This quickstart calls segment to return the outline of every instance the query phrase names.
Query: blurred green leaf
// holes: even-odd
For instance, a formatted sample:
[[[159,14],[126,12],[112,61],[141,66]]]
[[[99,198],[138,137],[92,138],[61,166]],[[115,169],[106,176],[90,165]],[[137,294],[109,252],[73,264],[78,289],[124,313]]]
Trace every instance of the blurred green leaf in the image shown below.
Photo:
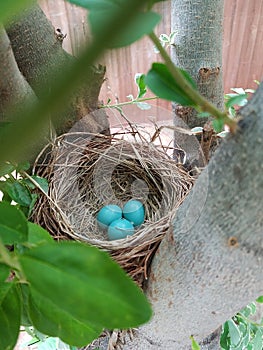
[[[223,129],[224,125],[224,120],[222,119],[214,119],[212,122],[213,127],[216,133],[220,133]]]
[[[242,335],[238,327],[232,319],[228,321],[227,320],[228,325],[230,341],[231,341],[231,345],[236,347],[239,346],[242,340]]]
[[[24,171],[26,171],[30,169],[30,163],[26,161],[25,162],[19,163],[16,168],[17,172]]]
[[[137,12],[136,16],[132,22],[128,22],[127,25],[119,29],[117,37],[113,40],[105,41],[104,44],[106,47],[111,48],[121,47],[129,45],[136,41],[145,35],[150,33],[160,20],[161,19],[160,15],[154,12],[149,11],[147,12]],[[101,24],[108,20],[108,17],[117,12],[122,8],[123,4],[125,4],[125,0],[96,0],[98,1],[90,0],[68,0],[70,2],[85,8],[89,10],[89,14],[88,17],[92,32],[96,40],[97,33],[101,31]],[[115,24],[118,26],[118,23]]]
[[[100,30],[95,40],[89,44],[72,64],[69,69],[66,63],[65,68],[61,67],[53,74],[54,79],[50,86],[39,93],[41,98],[35,103],[26,104],[24,109],[19,111],[19,114],[10,116],[11,120],[16,120],[16,123],[11,123],[3,128],[0,133],[0,167],[6,159],[16,162],[22,159],[27,159],[39,138],[38,136],[42,133],[45,126],[51,115],[56,115],[58,111],[63,110],[72,96],[72,93],[78,89],[79,84],[83,83],[83,79],[90,79],[90,66],[93,65],[105,50],[105,43],[116,37],[118,33],[126,23],[132,22],[137,13],[147,4],[147,0],[132,0],[128,1],[124,0],[122,8],[111,16],[111,12],[105,23],[100,23]],[[36,115],[38,121],[36,123]],[[52,94],[49,93],[52,89]]]
[[[31,194],[27,187],[23,186],[20,182],[16,181],[12,182],[6,181],[5,186],[5,190],[9,196],[13,200],[19,205],[29,207],[32,200]]]
[[[21,325],[25,327],[29,327],[32,326],[32,321],[30,320],[29,311],[29,286],[26,284],[19,283],[17,287],[21,297],[22,302],[21,319]]]
[[[67,305],[66,304],[62,307],[51,301],[48,296],[44,297],[43,293],[38,293],[34,288],[30,288],[31,292],[29,300],[29,314],[33,324],[37,329],[45,334],[58,337],[67,343],[71,345],[79,346],[80,347],[88,344],[98,337],[102,333],[103,328],[90,322],[80,320],[66,310]],[[70,293],[68,297],[73,299],[76,295]],[[71,303],[68,299],[67,303]],[[67,294],[71,292],[68,290]]]
[[[145,78],[145,81],[148,86],[155,94],[161,98],[172,101],[176,102],[184,106],[195,106],[195,103],[187,95],[176,82],[168,69],[165,64],[159,63],[153,63],[151,70],[148,73]],[[196,88],[196,84],[192,79],[187,72],[181,69],[180,71],[193,88]]]
[[[141,98],[145,95],[147,91],[147,87],[145,81],[145,76],[146,75],[137,73],[135,76],[135,81],[138,88],[138,93],[136,99]]]
[[[27,241],[28,233],[27,221],[25,217],[19,209],[5,202],[0,202],[0,238],[3,244],[8,244],[21,243]]]
[[[263,303],[263,296],[261,296],[255,300],[257,301],[255,302],[262,303]]]
[[[196,115],[201,118],[206,118],[211,116],[212,115],[208,112],[201,112]]]
[[[192,347],[192,350],[200,350],[201,349],[199,345],[195,340],[193,336],[190,337],[192,344],[191,343]]]
[[[0,4],[0,22],[4,23],[8,23],[9,20],[13,18],[12,17],[18,14],[19,14],[19,12],[35,2],[35,0],[14,0],[10,1],[1,1]]]
[[[0,285],[3,281],[4,283],[8,277],[10,272],[10,268],[7,266],[1,263],[0,264]]]
[[[2,177],[2,176],[10,174],[16,169],[15,166],[7,162],[3,164],[0,168],[0,177]]]
[[[55,242],[49,233],[44,229],[40,226],[36,224],[29,222],[28,223],[28,243],[35,245],[40,245],[48,243],[55,243]]]
[[[229,108],[235,106],[233,105],[244,106],[247,102],[247,94],[243,94],[241,95],[236,95],[232,97],[231,97],[227,100],[225,104],[226,108]]]
[[[162,34],[159,36],[159,40],[165,42],[165,43],[169,43],[169,39],[168,35],[164,34]]]
[[[151,105],[145,102],[138,102],[137,101],[136,106],[142,110],[147,110],[151,109]]]
[[[44,341],[39,342],[38,346],[38,350],[60,350],[58,347],[57,349],[56,338],[47,338],[43,340]]]
[[[256,306],[255,303],[251,303],[248,305],[239,312],[239,314],[244,315],[242,316],[249,317],[251,315],[255,314],[256,310]]]
[[[220,338],[220,345],[223,350],[229,350],[229,329],[228,322],[225,322],[223,326],[222,332]]]
[[[259,328],[256,333],[254,338],[252,342],[253,348],[252,346],[253,350],[262,350],[263,348],[263,330]]]
[[[51,303],[57,306],[57,312],[66,313],[77,321],[82,323],[93,324],[99,327],[105,327],[110,329],[135,327],[143,323],[148,321],[151,315],[151,310],[146,298],[142,292],[128,276],[124,272],[106,253],[101,251],[94,247],[75,242],[63,242],[59,243],[49,243],[29,250],[23,255],[19,257],[24,274],[29,282],[34,303],[36,296],[43,300],[48,299],[47,303]]]
[[[13,283],[0,283],[0,328],[1,332],[0,341],[0,350],[10,350],[14,348],[16,344],[19,333],[21,312],[21,302],[16,287]]]
[[[114,8],[118,8],[118,1],[112,0],[95,0],[97,1],[91,0],[68,0],[68,2],[69,2],[92,11],[97,10],[95,11],[111,10]],[[120,0],[122,1],[124,0]]]
[[[161,18],[159,14],[152,12],[138,12],[136,16],[132,22],[127,23],[127,25],[119,30],[118,35],[114,39],[104,43],[107,48],[118,48],[122,47],[127,46],[138,40],[144,36],[144,35],[149,34],[158,23]],[[95,39],[98,32],[96,31],[101,29],[98,28],[109,15],[109,10],[104,10],[102,11],[96,11],[90,12],[89,16],[89,20]]]

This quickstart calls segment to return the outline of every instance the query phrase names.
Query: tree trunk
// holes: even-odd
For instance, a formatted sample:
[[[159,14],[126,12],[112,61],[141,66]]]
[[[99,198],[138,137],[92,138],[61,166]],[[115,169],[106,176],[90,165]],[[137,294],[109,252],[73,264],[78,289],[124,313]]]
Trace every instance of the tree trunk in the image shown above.
[[[196,80],[199,92],[220,109],[223,107],[222,63],[222,29],[224,0],[172,0],[172,8],[171,31],[176,31],[175,44],[171,51],[172,58],[175,64],[180,67],[189,72],[192,77]],[[191,128],[204,125],[208,118],[198,118],[196,112],[191,108],[175,105],[174,108],[177,116],[182,118],[185,123]]]
[[[190,194],[177,211],[172,230],[165,236],[153,260],[147,288],[147,295],[153,307],[154,317],[150,323],[140,328],[134,341],[126,345],[124,349],[141,350],[159,350],[190,349],[190,334],[199,342],[205,337],[210,334],[242,308],[263,293],[263,219],[262,214],[263,180],[262,173],[263,155],[262,151],[263,139],[263,84],[261,84],[253,99],[241,112],[243,118],[239,123],[239,129],[235,135],[231,135],[220,147],[205,170],[201,174]],[[209,348],[205,344],[202,349],[218,349],[218,345]]]
[[[15,59],[12,50],[9,39],[4,28],[0,26],[0,78],[0,121],[4,121],[7,117],[7,112],[10,108],[17,109],[21,108],[24,103],[28,103],[31,99],[35,100],[35,96],[33,91],[19,70]]]
[[[54,29],[38,5],[24,11],[22,15],[15,19],[7,29],[7,31],[18,66],[20,70],[39,98],[45,89],[47,91],[51,81],[56,77],[56,73],[61,69],[66,69],[76,59],[62,49],[63,35],[62,33]],[[83,83],[75,93],[70,102],[70,106],[58,116],[54,119],[56,130],[58,135],[69,131],[75,123],[88,114],[89,124],[91,129],[86,131],[92,132],[101,131],[108,132],[109,126],[106,114],[101,113],[90,115],[91,112],[98,108],[98,97],[101,86],[104,80],[105,71],[105,67],[100,66],[96,67],[90,67],[89,81],[83,81]]]

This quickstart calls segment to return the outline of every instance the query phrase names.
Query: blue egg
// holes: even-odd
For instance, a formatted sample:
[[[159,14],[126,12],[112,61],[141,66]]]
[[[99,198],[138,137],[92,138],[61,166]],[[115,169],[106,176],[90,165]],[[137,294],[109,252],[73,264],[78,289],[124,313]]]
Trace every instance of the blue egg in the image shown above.
[[[133,234],[134,232],[134,228],[133,224],[129,221],[125,219],[121,218],[121,219],[116,220],[111,223],[108,229],[108,237],[110,241],[114,240],[121,239]]]
[[[104,229],[106,228],[114,221],[121,218],[122,216],[122,210],[119,206],[110,204],[111,205],[107,205],[101,208],[97,215],[97,221],[100,227]]]
[[[143,203],[138,200],[129,200],[124,206],[123,210],[123,214],[124,218],[128,220],[134,224],[134,226],[138,226],[142,224],[144,222],[145,218],[145,209]]]

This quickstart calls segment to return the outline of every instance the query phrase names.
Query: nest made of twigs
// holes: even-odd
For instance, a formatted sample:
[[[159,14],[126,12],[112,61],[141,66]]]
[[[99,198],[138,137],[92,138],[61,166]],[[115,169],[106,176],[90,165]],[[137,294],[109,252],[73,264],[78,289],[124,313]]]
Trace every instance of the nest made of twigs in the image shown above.
[[[119,264],[140,284],[147,278],[147,267],[150,259],[161,239],[168,229],[172,218],[176,210],[192,186],[194,180],[181,166],[177,164],[161,149],[149,142],[127,141],[116,137],[83,133],[71,133],[59,137],[41,153],[35,165],[35,172],[49,180],[49,195],[42,194],[35,208],[33,215],[34,221],[45,227],[57,239],[71,238],[87,242],[108,251]],[[145,223],[135,230],[134,234],[124,239],[109,241],[105,232],[97,226],[96,215],[103,205],[116,204],[123,207],[124,203],[135,197],[144,203],[146,215]]]

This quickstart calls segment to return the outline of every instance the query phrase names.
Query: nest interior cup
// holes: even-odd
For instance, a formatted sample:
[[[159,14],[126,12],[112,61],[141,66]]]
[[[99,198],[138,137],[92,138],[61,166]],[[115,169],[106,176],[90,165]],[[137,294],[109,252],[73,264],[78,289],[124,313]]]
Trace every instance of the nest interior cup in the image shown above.
[[[94,135],[86,133],[76,133],[60,136],[52,145],[50,153],[44,152],[46,156],[39,157],[35,167],[37,174],[48,178],[50,187],[48,196],[39,200],[34,212],[34,218],[56,236],[64,236],[90,243],[110,252],[117,261],[124,267],[130,265],[128,261],[140,251],[152,252],[154,243],[158,243],[169,227],[172,216],[192,186],[194,180],[183,168],[179,166],[161,149],[148,142],[133,142],[103,135]],[[134,234],[123,239],[113,241],[109,241],[106,232],[99,227],[96,218],[98,212],[104,205],[115,204],[123,208],[124,204],[131,199],[138,199],[144,204],[145,212],[145,222],[140,226],[136,228]]]

